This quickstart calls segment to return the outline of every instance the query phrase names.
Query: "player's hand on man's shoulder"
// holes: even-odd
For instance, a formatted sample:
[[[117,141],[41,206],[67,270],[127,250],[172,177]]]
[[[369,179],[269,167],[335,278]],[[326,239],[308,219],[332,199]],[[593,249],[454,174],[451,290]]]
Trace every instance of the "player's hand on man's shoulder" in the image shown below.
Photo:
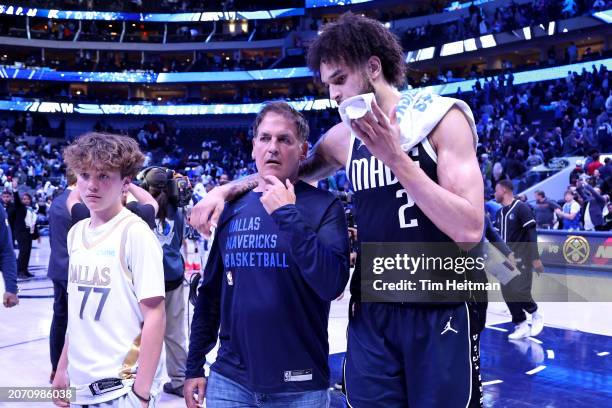
[[[211,229],[216,227],[220,216],[224,208],[226,199],[221,189],[217,187],[212,189],[209,193],[192,208],[188,221],[190,225],[197,229],[202,234],[208,239],[211,235]]]
[[[265,187],[265,191],[260,199],[267,213],[271,214],[279,208],[287,205],[296,203],[296,197],[293,184],[287,179],[284,183],[274,176],[264,176],[264,178],[268,183]]]

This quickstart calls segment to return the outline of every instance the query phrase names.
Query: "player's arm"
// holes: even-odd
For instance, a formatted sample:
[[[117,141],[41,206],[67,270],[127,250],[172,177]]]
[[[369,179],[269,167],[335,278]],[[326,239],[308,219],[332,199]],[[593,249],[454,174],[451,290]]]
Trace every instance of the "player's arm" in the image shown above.
[[[300,164],[299,177],[307,183],[316,182],[330,176],[343,167],[346,162],[349,153],[350,133],[346,126],[342,122],[333,127],[318,140],[308,154],[307,158]]]
[[[146,399],[150,398],[150,390],[158,365],[162,349],[166,322],[165,303],[163,297],[154,297],[140,300],[139,306],[144,319],[141,338],[140,351],[138,361],[138,373],[133,388],[137,395]]]
[[[301,179],[307,182],[317,181],[333,174],[347,161],[350,137],[349,129],[341,123],[333,127],[318,141],[310,152],[306,160],[301,163],[299,175]],[[216,226],[226,201],[230,201],[251,190],[257,186],[258,174],[253,174],[212,189],[192,210],[188,222],[207,237],[211,236],[211,228]]]
[[[451,108],[430,134],[429,137],[437,152],[437,184],[400,148],[400,130],[395,111],[388,118],[374,101],[372,107],[373,111],[360,119],[352,121],[352,127],[364,142],[372,154],[384,162],[393,172],[406,191],[427,217],[444,233],[467,250],[472,248],[481,240],[484,226],[484,188],[479,166],[477,161],[473,135],[467,119],[457,107]]]
[[[252,174],[231,182],[223,186],[219,186],[214,188],[192,208],[188,220],[189,224],[193,226],[207,238],[211,237],[211,232],[212,228],[216,228],[218,220],[223,210],[226,201],[230,201],[251,190],[257,186],[258,182],[258,178],[257,174]]]
[[[472,132],[466,119],[460,109],[452,108],[432,132],[429,137],[437,153],[437,168],[438,184],[432,180],[404,153],[396,163],[392,163],[392,170],[402,185],[427,217],[443,232],[457,243],[476,243],[481,240],[484,221],[484,189],[482,177],[477,161]],[[466,245],[466,250],[474,245]]]

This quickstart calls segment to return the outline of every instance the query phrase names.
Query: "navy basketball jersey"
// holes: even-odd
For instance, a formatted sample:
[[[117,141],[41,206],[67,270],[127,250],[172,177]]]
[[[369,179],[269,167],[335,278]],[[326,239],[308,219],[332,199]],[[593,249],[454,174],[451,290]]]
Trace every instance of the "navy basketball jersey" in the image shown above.
[[[453,242],[450,238],[436,227],[423,213],[387,166],[380,160],[371,154],[365,145],[353,135],[351,135],[351,151],[346,167],[346,172],[354,191],[353,195],[356,225],[358,229],[358,242]],[[433,181],[437,183],[437,155],[426,137],[421,143],[416,146],[407,153],[410,157]]]

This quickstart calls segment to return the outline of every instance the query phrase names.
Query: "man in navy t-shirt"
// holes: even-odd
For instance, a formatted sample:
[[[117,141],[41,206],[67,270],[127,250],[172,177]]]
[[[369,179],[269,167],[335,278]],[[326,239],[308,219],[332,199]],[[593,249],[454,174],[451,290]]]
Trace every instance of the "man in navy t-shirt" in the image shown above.
[[[265,105],[254,122],[253,154],[259,174],[258,188],[229,204],[221,215],[195,308],[191,333],[184,393],[188,407],[194,407],[206,397],[207,408],[234,406],[326,407],[329,403],[328,389],[329,381],[327,328],[330,302],[343,292],[349,276],[349,256],[346,221],[341,203],[333,195],[297,180],[299,165],[307,153],[308,125],[303,116],[286,103],[276,102]],[[205,355],[216,345],[219,336],[220,347],[208,379],[204,378]],[[198,402],[192,395],[198,393]]]

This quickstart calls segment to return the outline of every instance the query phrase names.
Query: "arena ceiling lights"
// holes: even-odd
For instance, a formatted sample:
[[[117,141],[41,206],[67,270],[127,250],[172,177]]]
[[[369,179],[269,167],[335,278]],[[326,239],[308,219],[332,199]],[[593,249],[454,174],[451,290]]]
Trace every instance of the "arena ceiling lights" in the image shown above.
[[[492,35],[485,35],[487,36],[482,36],[478,39],[472,38],[449,43],[442,45],[440,52],[441,57],[459,54],[466,52],[475,51],[481,48],[488,48],[493,47],[497,45],[495,39]]]
[[[593,13],[594,17],[599,19],[607,24],[611,24],[612,22],[612,10],[605,10],[607,11],[602,11]]]
[[[245,82],[263,80],[302,78],[312,77],[312,72],[306,67],[282,68],[259,70],[237,71],[167,73],[155,73],[147,71],[125,72],[94,72],[72,71],[58,71],[48,68],[24,68],[0,65],[0,79],[10,79],[83,83],[131,83],[154,84],[179,83],[234,82]]]
[[[0,15],[46,18],[51,19],[84,20],[121,21],[156,22],[187,22],[233,20],[261,20],[272,19],[295,16],[301,16],[305,14],[304,8],[291,8],[270,10],[252,11],[230,11],[208,12],[182,13],[133,13],[117,12],[95,11],[77,11],[67,10],[30,8],[12,5],[4,5],[0,4]]]
[[[406,62],[409,63],[431,59],[434,57],[435,52],[435,48],[433,45],[432,47],[424,48],[419,50],[411,51],[407,52]]]
[[[257,114],[262,107],[263,103],[245,104],[179,105],[115,104],[98,104],[78,103],[78,104],[36,100],[20,98],[14,98],[10,100],[0,100],[0,110],[8,111],[48,113],[96,115],[133,115],[140,116],[155,115],[159,116],[170,115],[174,116],[185,115]],[[584,69],[590,70],[592,66],[605,66],[608,70],[612,70],[612,57],[604,60],[590,61],[575,64],[514,73],[514,83],[518,85],[528,83],[562,78],[566,77],[568,71],[580,72]],[[420,91],[424,90],[441,95],[454,95],[460,90],[470,93],[477,80],[466,80],[457,82],[416,89]],[[337,108],[335,101],[328,99],[319,99],[317,100],[295,101],[287,102],[297,110],[302,111],[324,110]]]

